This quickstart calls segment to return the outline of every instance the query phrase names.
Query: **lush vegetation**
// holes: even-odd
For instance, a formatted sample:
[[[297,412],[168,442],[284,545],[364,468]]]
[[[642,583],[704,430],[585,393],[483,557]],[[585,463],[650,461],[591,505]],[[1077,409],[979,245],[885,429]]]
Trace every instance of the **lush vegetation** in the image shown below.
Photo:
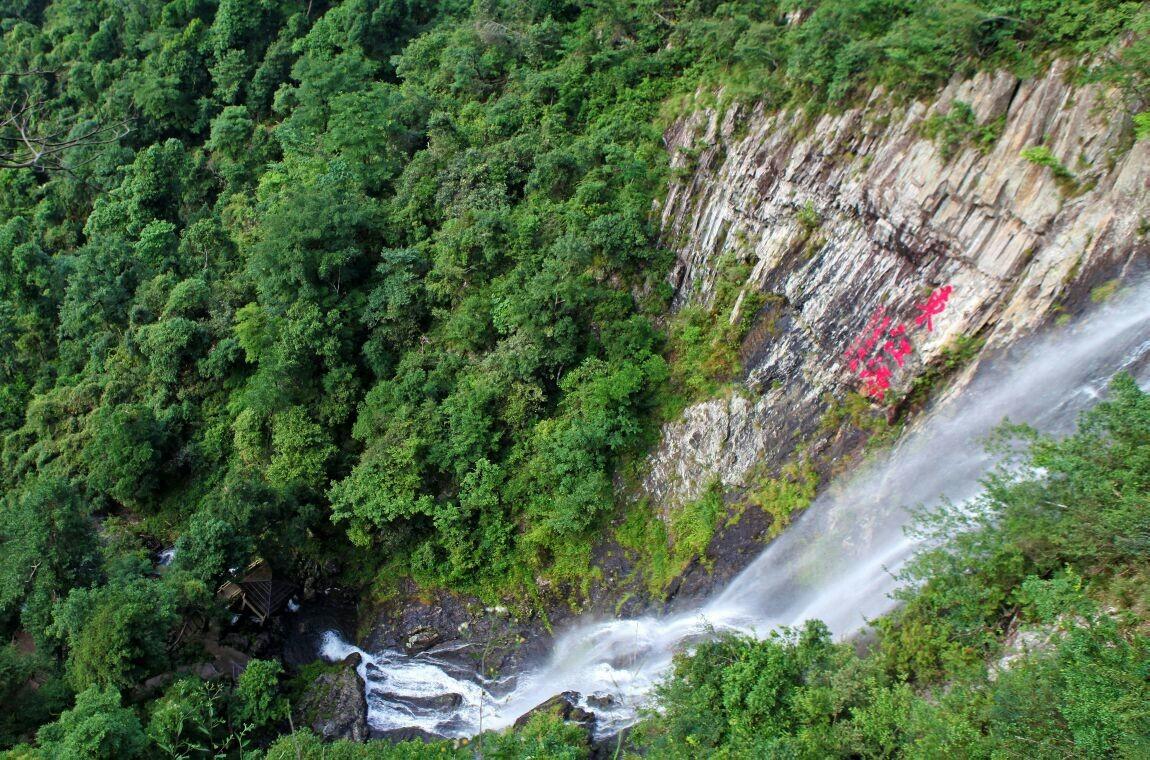
[[[903,606],[874,623],[875,640],[862,655],[853,643],[836,643],[818,620],[759,640],[724,637],[677,659],[674,674],[658,691],[659,708],[617,746],[617,756],[673,758],[825,757],[1022,757],[1143,758],[1150,752],[1150,632],[1147,628],[1150,585],[1150,396],[1124,375],[1112,385],[1111,398],[1083,416],[1077,434],[1058,441],[1022,428],[1004,428],[1004,439],[1025,444],[985,481],[986,491],[972,510],[948,503],[919,515],[916,530],[935,541],[904,573]],[[328,745],[324,756],[386,760],[419,756],[484,757],[589,757],[586,733],[540,714],[519,734],[479,736],[472,745]],[[322,744],[305,732],[280,738],[267,757],[320,757]]]
[[[949,503],[920,516],[918,530],[940,540],[911,564],[902,608],[876,622],[877,640],[863,657],[849,644],[836,644],[818,621],[761,641],[734,639],[713,642],[682,658],[660,694],[664,713],[648,721],[638,742],[658,757],[1114,757],[1137,758],[1150,754],[1150,638],[1146,617],[1150,596],[1150,396],[1124,376],[1114,383],[1111,399],[1085,415],[1076,434],[1062,441],[1014,430],[1029,445],[1021,461],[1011,461],[988,479],[986,491],[973,511]],[[1029,643],[1004,650],[1006,638]]]
[[[0,10],[0,327],[0,696],[0,748],[24,742],[17,757],[252,756],[284,729],[283,689],[274,665],[258,666],[232,687],[185,678],[144,688],[148,680],[204,658],[202,634],[223,617],[213,591],[231,572],[259,556],[299,582],[325,575],[366,587],[400,575],[493,596],[533,587],[536,577],[586,578],[591,543],[615,509],[612,477],[620,458],[641,448],[658,414],[731,378],[738,361],[732,345],[745,325],[711,309],[668,320],[667,254],[655,246],[651,210],[667,179],[660,128],[701,89],[812,109],[836,108],[882,83],[903,98],[930,91],[957,70],[989,64],[1032,70],[1057,52],[1089,57],[1149,23],[1142,3],[1117,1],[827,0],[820,2],[513,2],[157,0],[153,2],[7,0]],[[1142,110],[1148,46],[1140,38],[1078,74],[1115,82],[1132,110]],[[714,527],[714,497],[671,526],[695,550]],[[506,752],[546,753],[555,736],[543,730],[506,741]],[[177,560],[160,573],[154,554],[174,544]],[[786,491],[771,497],[786,507],[803,496]]]

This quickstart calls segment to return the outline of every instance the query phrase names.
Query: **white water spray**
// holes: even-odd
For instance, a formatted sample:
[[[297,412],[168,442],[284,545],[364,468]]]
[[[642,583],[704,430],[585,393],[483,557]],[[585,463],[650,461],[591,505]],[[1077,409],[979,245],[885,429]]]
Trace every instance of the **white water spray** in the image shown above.
[[[983,370],[960,394],[937,405],[898,444],[819,496],[807,511],[721,592],[694,610],[667,617],[582,622],[557,638],[548,660],[531,670],[492,680],[452,661],[450,644],[413,656],[395,651],[369,654],[328,633],[321,655],[335,661],[355,651],[364,655],[359,671],[366,681],[370,726],[377,731],[414,728],[451,738],[505,727],[534,706],[565,690],[596,698],[597,734],[608,734],[630,723],[656,683],[668,673],[674,652],[723,630],[762,636],[777,627],[821,618],[838,636],[850,635],[893,606],[894,574],[917,546],[905,533],[909,507],[948,498],[959,503],[974,496],[993,461],[982,441],[1005,417],[1057,434],[1073,428],[1078,412],[1096,402],[1117,370],[1133,370],[1145,387],[1150,371],[1150,284],[1143,284],[1081,323],[1015,349],[996,369]]]

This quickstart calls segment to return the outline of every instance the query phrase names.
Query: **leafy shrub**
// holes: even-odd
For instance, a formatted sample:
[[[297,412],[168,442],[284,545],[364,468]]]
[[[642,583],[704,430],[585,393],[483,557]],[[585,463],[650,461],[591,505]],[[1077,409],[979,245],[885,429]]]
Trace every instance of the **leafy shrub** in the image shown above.
[[[754,482],[749,498],[751,502],[771,517],[770,536],[777,536],[790,522],[793,515],[807,507],[815,495],[819,479],[817,472],[808,461],[791,463],[784,466],[778,477],[764,479],[755,483],[755,475],[750,479]]]
[[[802,229],[809,233],[817,229],[822,224],[822,218],[814,206],[813,201],[807,201],[796,213],[795,217]]]
[[[1058,160],[1047,146],[1038,145],[1026,148],[1021,153],[1021,157],[1033,164],[1049,168],[1060,186],[1068,191],[1072,191],[1078,187],[1077,179],[1073,173]]]
[[[75,589],[55,608],[51,632],[66,644],[68,652],[67,670],[69,681],[78,692],[94,686],[128,688],[161,671],[169,664],[166,648],[167,636],[177,619],[174,599],[170,590],[160,582],[139,579],[92,589]]]
[[[950,160],[963,146],[970,145],[985,155],[992,149],[1005,125],[1004,115],[984,125],[978,124],[976,115],[968,103],[955,100],[945,114],[936,113],[924,121],[922,125],[923,134],[938,145],[941,158],[944,162]]]
[[[286,700],[279,694],[279,679],[283,672],[282,666],[277,661],[253,659],[248,663],[237,682],[234,694],[236,719],[240,725],[248,725],[257,729],[272,727],[286,718],[288,714],[288,706]]]
[[[1146,111],[1133,116],[1135,136],[1136,140],[1141,140],[1150,138],[1150,111]]]
[[[41,728],[38,734],[38,741],[45,757],[52,758],[81,758],[85,760],[120,760],[144,756],[146,738],[139,720],[130,709],[122,706],[120,693],[113,688],[102,689],[92,686],[78,693],[74,707],[62,713],[58,720]]]

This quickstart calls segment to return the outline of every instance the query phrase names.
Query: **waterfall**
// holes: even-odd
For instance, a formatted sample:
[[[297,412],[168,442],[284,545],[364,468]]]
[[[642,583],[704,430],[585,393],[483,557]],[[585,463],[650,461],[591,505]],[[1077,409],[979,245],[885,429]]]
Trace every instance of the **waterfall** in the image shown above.
[[[893,606],[894,574],[916,548],[916,540],[905,533],[911,506],[936,504],[943,497],[959,503],[975,496],[994,459],[982,446],[986,437],[1005,417],[1057,435],[1072,429],[1079,412],[1101,397],[1111,377],[1120,370],[1132,371],[1145,388],[1150,375],[1150,285],[1141,284],[1079,322],[1020,343],[991,366],[980,369],[968,386],[935,404],[898,443],[825,490],[810,507],[725,588],[695,608],[672,616],[580,621],[556,638],[549,656],[532,668],[492,680],[452,661],[450,644],[413,656],[398,651],[363,652],[330,632],[324,639],[322,656],[335,661],[356,650],[364,656],[359,669],[366,682],[370,726],[377,731],[416,728],[447,737],[467,736],[508,725],[525,712],[557,693],[573,690],[594,701],[598,734],[609,734],[632,722],[655,684],[667,674],[675,652],[717,632],[730,631],[760,636],[779,626],[820,618],[839,636],[848,636]]]

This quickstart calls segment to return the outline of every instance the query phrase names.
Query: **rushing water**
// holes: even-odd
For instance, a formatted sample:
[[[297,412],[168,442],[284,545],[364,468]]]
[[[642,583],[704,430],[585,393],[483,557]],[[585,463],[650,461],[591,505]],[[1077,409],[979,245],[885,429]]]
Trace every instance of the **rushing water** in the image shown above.
[[[370,725],[378,732],[412,727],[451,738],[503,727],[550,696],[569,690],[596,698],[597,732],[604,735],[628,724],[660,678],[667,673],[673,653],[720,630],[762,635],[781,625],[796,625],[813,618],[823,619],[838,636],[848,636],[893,606],[894,573],[915,549],[915,541],[904,532],[911,507],[945,498],[960,502],[977,495],[980,479],[994,463],[981,443],[1005,417],[1057,434],[1071,428],[1079,412],[1100,398],[1110,378],[1119,370],[1133,371],[1145,388],[1150,372],[1150,285],[1144,284],[1077,324],[1028,342],[978,375],[961,393],[936,405],[898,444],[828,490],[727,587],[695,609],[675,616],[582,622],[557,638],[547,661],[523,672],[489,680],[458,663],[449,644],[412,657],[397,651],[365,653],[331,633],[325,637],[322,655],[337,660],[356,650],[364,655],[361,671],[367,685]]]

